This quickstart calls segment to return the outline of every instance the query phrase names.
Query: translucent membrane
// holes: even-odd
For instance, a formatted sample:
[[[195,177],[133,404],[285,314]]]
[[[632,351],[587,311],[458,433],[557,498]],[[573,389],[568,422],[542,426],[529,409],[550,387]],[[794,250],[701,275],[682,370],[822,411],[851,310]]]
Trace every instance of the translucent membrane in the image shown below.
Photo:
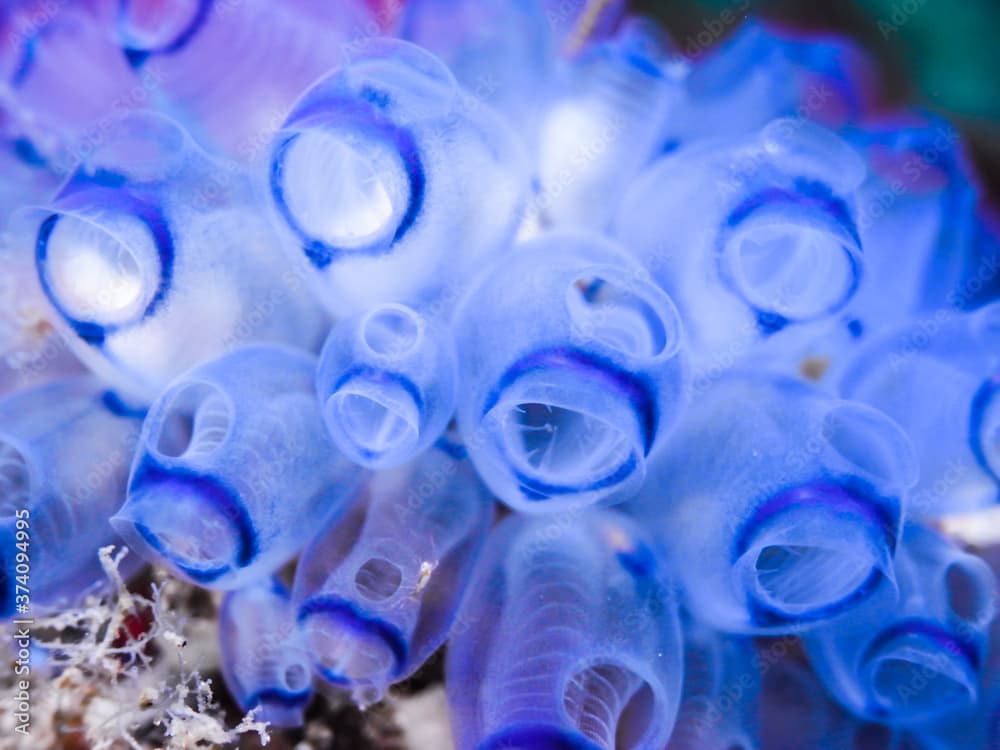
[[[60,306],[73,318],[90,320],[108,326],[133,320],[145,310],[159,285],[161,271],[152,237],[138,229],[135,245],[126,245],[97,225],[70,215],[59,219],[48,239],[48,255],[45,269],[48,284]]]
[[[626,434],[601,420],[576,410],[545,404],[523,403],[517,405],[504,421],[504,441],[510,452],[515,469],[525,474],[534,474],[542,482],[554,483],[560,481],[572,484],[584,482],[593,476],[607,476],[627,461],[632,452],[632,447]]]
[[[143,555],[201,586],[231,590],[264,578],[305,545],[319,523],[332,516],[351,495],[359,478],[357,470],[339,454],[328,439],[315,403],[312,382],[315,360],[303,353],[280,347],[250,346],[200,366],[168,388],[147,415],[130,480],[128,500],[111,523]]]
[[[824,498],[819,492],[808,499],[817,500],[823,505],[787,510],[754,532],[748,550],[734,563],[734,571],[743,578],[748,595],[763,610],[779,613],[783,617],[814,617],[825,610],[841,607],[884,577],[892,575],[886,540],[870,534],[871,519],[838,506],[838,498],[832,491]]]
[[[192,383],[174,393],[163,415],[163,425],[155,448],[160,454],[170,457],[208,455],[215,451],[225,442],[231,431],[233,418],[230,402],[222,390],[206,383]]]
[[[198,23],[199,10],[204,3],[199,0],[180,0],[168,3],[156,2],[152,0],[122,0],[119,24],[119,31],[129,48],[151,50],[163,48],[182,38],[183,34]]]
[[[681,141],[719,137],[731,138],[754,131],[776,117],[792,117],[819,122],[835,127],[858,120],[875,98],[869,74],[873,66],[866,53],[851,39],[834,35],[803,35],[749,18],[730,36],[720,43],[705,49],[707,35],[719,32],[707,29],[688,39],[680,51],[696,61],[685,81],[685,98],[668,125],[669,137]]]
[[[42,6],[36,3],[19,3],[6,6],[4,16],[5,42],[0,55],[0,80],[5,92],[5,142],[15,142],[22,164],[27,162],[36,174],[48,173],[61,179],[74,167],[77,160],[103,138],[109,124],[127,108],[137,108],[149,99],[151,81],[132,70],[115,42],[112,30],[106,27],[92,3],[66,3],[59,6]],[[17,201],[20,206],[29,204],[23,192]]]
[[[296,98],[313,81],[342,62],[353,30],[367,29],[373,21],[363,2],[345,1],[331,4],[297,0],[276,4],[262,0],[243,0],[233,3],[187,0],[165,3],[154,0],[126,0],[118,4],[115,27],[107,34],[119,44],[118,52],[139,75],[152,75],[158,96],[199,128],[199,137],[243,162],[253,162]],[[256,50],[253,55],[244,54],[247,49]]]
[[[491,111],[488,96],[476,101],[458,85],[448,68],[428,51],[400,40],[366,40],[359,42],[349,61],[312,85],[297,102],[271,144],[267,185],[277,224],[285,230],[286,247],[299,259],[305,257],[313,267],[313,279],[322,299],[337,316],[347,316],[390,302],[434,309],[434,315],[446,316],[465,282],[509,243],[516,229],[528,187],[528,170],[522,146],[506,124]],[[455,238],[461,237],[461,252],[455,251]]]
[[[225,170],[197,147],[183,129],[173,121],[148,111],[120,117],[46,208],[23,216],[17,232],[30,232],[39,282],[52,308],[52,316],[77,356],[135,400],[149,403],[175,376],[239,343],[278,341],[312,348],[325,328],[325,320],[316,303],[302,294],[300,278],[287,270],[273,237],[254,208],[249,181],[240,171]]]
[[[178,482],[170,484],[158,484],[140,493],[132,493],[129,502],[142,504],[133,527],[146,545],[158,554],[168,556],[176,566],[198,581],[208,581],[238,566],[240,561],[254,555],[244,537],[250,533],[233,511],[217,507],[217,499],[211,490],[200,491],[198,485],[188,486]],[[132,533],[121,512],[115,519],[115,525],[125,537]]]
[[[470,455],[487,483],[500,498],[518,511],[541,514],[572,506],[620,501],[636,490],[644,474],[646,458],[668,430],[680,406],[684,372],[680,319],[667,296],[644,280],[643,273],[615,246],[585,235],[554,235],[524,244],[503,266],[489,270],[469,292],[456,317],[456,335],[462,357],[459,372],[469,387],[458,401],[458,419],[464,434],[478,436],[470,442]],[[517,277],[529,283],[512,284]]]
[[[439,322],[401,305],[381,305],[363,314],[341,321],[331,333],[321,355],[317,373],[317,389],[327,427],[334,441],[347,456],[364,467],[381,468],[399,465],[411,459],[441,436],[455,409],[457,374],[456,354],[450,330]]]
[[[929,529],[912,524],[906,526],[895,562],[899,597],[875,597],[858,610],[854,617],[808,635],[806,643],[810,658],[828,690],[851,711],[865,718],[897,726],[914,726],[974,708],[978,701],[989,626],[995,613],[994,596],[996,581],[988,566],[981,560],[962,551]]]
[[[492,518],[492,504],[468,464],[432,447],[413,462],[374,475],[348,508],[331,520],[305,551],[297,568],[294,595],[297,619],[319,674],[332,684],[351,692],[355,699],[366,705],[380,699],[391,684],[403,679],[419,668],[444,640],[453,624],[456,610]]]
[[[744,374],[724,377],[700,395],[698,409],[686,412],[675,436],[653,466],[642,492],[630,505],[634,513],[671,541],[670,551],[688,595],[688,607],[708,625],[728,631],[778,633],[807,629],[849,613],[883,588],[891,591],[894,574],[892,563],[905,492],[917,479],[913,449],[897,426],[881,414],[861,405],[823,397],[791,380]]]
[[[863,273],[861,242],[853,207],[854,196],[864,178],[865,166],[856,153],[836,135],[804,120],[775,120],[753,134],[719,144],[708,140],[693,141],[657,159],[633,181],[623,198],[614,222],[615,234],[647,265],[657,283],[673,296],[688,327],[689,341],[697,362],[707,369],[752,349],[751,344],[791,325],[803,325],[831,319],[854,297]]]
[[[863,667],[869,687],[869,700],[882,712],[891,713],[904,711],[924,714],[938,712],[940,706],[975,702],[977,697],[976,674],[968,664],[943,652],[940,644],[931,638],[925,638],[918,634],[907,634],[869,654]]]
[[[459,747],[536,747],[601,748],[605,750],[663,746],[670,733],[679,700],[681,652],[676,609],[657,557],[627,520],[608,512],[590,511],[566,526],[557,519],[509,518],[495,531],[459,618],[464,627],[456,631],[449,646],[446,681],[454,730]]]
[[[996,264],[995,230],[989,227],[981,208],[981,190],[961,139],[956,137],[951,123],[918,109],[902,109],[882,114],[854,130],[849,137],[869,165],[869,175],[858,196],[858,213],[865,258],[865,273],[849,311],[850,319],[860,321],[868,331],[884,331],[902,327],[939,309],[970,310],[996,299],[996,275],[988,270]],[[894,186],[908,184],[907,190],[895,195]],[[901,245],[907,248],[905,255],[898,252]]]
[[[684,628],[684,684],[677,722],[666,750],[752,750],[760,746],[758,737],[761,682],[761,668],[751,640],[722,635],[688,620]]]
[[[304,719],[304,711],[312,696],[312,666],[301,634],[296,625],[288,592],[279,581],[265,580],[226,595],[223,601],[220,614],[219,636],[223,673],[227,686],[244,711],[258,708],[257,719],[281,727],[302,726]]]
[[[921,473],[911,500],[915,516],[926,518],[977,510],[993,504],[998,499],[1000,432],[1000,404],[997,374],[1000,363],[988,320],[1000,310],[995,303],[972,313],[927,317],[871,340],[852,357],[840,380],[841,389],[848,397],[861,400],[885,412],[902,426],[917,451]],[[935,408],[912,408],[915,403],[935,404]]]
[[[0,596],[0,620],[15,616],[15,584],[30,574],[31,612],[44,613],[73,605],[106,581],[97,557],[100,547],[120,542],[107,521],[124,499],[128,467],[139,430],[139,420],[118,410],[116,397],[95,380],[82,376],[24,390],[0,400],[0,576],[5,581]],[[130,562],[122,567],[123,576],[133,572],[137,567]],[[26,554],[32,568],[26,573]]]
[[[858,276],[857,261],[859,250],[855,242],[841,233],[802,221],[802,208],[796,207],[784,216],[756,217],[741,224],[729,238],[726,253],[733,284],[748,303],[759,310],[791,319],[800,320],[823,315],[842,306],[851,295]]]
[[[331,245],[350,247],[362,247],[391,237],[402,217],[402,211],[393,207],[403,202],[401,181],[405,179],[404,167],[395,153],[388,153],[389,144],[373,142],[363,134],[309,131],[296,138],[287,149],[283,166],[285,196],[289,211],[296,216],[304,231]],[[379,173],[386,169],[394,170],[388,176]]]
[[[627,22],[614,37],[585,49],[565,67],[556,81],[554,101],[550,102],[541,126],[539,148],[539,211],[545,224],[603,229],[612,218],[619,197],[636,174],[652,158],[661,145],[663,124],[669,117],[679,95],[680,84],[659,65],[658,55],[665,55],[642,22]]]

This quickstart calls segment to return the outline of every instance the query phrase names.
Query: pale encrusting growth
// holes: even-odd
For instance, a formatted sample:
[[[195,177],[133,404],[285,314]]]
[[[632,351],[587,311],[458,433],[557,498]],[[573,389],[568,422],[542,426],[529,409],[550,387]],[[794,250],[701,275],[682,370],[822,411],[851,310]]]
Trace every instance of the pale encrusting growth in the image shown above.
[[[226,746],[248,733],[257,733],[262,744],[268,743],[267,724],[255,720],[252,710],[235,726],[228,728],[213,695],[213,683],[199,673],[218,661],[218,654],[189,655],[188,635],[197,633],[197,649],[214,648],[217,639],[202,632],[216,627],[215,620],[193,615],[184,604],[188,586],[167,576],[158,576],[148,597],[127,589],[118,568],[128,551],[110,546],[100,549],[100,562],[112,586],[106,597],[89,597],[78,607],[34,620],[30,694],[31,723],[28,735],[15,732],[14,710],[18,679],[13,669],[4,669],[0,690],[0,750],[86,747],[97,750],[162,748],[168,750]],[[10,630],[4,632],[4,646],[10,654]]]

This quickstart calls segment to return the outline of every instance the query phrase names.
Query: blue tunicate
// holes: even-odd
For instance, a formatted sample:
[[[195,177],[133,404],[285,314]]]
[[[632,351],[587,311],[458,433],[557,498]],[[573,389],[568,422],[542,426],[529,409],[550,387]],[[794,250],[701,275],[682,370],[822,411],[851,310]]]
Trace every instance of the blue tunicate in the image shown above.
[[[109,124],[119,119],[124,111],[149,106],[159,81],[153,76],[139,75],[128,65],[115,41],[103,26],[104,16],[82,2],[46,3],[5,3],[3,11],[4,39],[0,49],[0,95],[5,101],[3,131],[16,133],[18,151],[24,159],[64,176],[74,168],[106,137]]]
[[[403,6],[399,35],[439,56],[448,66],[466,91],[472,106],[485,104],[497,110],[519,125],[518,131],[529,147],[533,145],[539,117],[548,102],[549,86],[555,65],[554,50],[555,40],[540,3],[535,0],[411,0]]]
[[[121,543],[108,521],[124,499],[129,466],[141,425],[141,417],[124,409],[118,397],[91,377],[80,376],[13,393],[0,401],[0,579],[0,619],[57,610],[77,603],[86,592],[105,582],[97,552],[103,546]],[[123,572],[135,569],[131,560]]]
[[[511,517],[494,531],[464,603],[447,654],[446,683],[457,750],[554,747],[593,750],[633,750],[664,747],[673,727],[681,694],[682,647],[674,589],[656,551],[628,519],[611,511],[594,510],[539,518]]]
[[[295,620],[288,590],[277,580],[264,579],[236,591],[227,593],[223,599],[219,616],[219,642],[222,669],[226,684],[243,710],[259,709],[254,719],[278,726],[302,726],[305,709],[312,696],[312,664]]]
[[[684,100],[669,124],[671,139],[684,143],[709,138],[735,139],[759,129],[771,120],[780,117],[793,117],[837,127],[866,115],[871,108],[874,93],[870,73],[873,63],[857,44],[845,37],[811,34],[807,37],[794,31],[752,20],[742,24],[735,33],[716,48],[709,47],[750,4],[748,0],[743,0],[726,9],[721,17],[706,21],[703,28],[689,36],[680,50],[691,62],[691,70],[685,81]]]
[[[761,662],[750,639],[725,636],[687,618],[684,623],[684,685],[676,725],[665,750],[755,750],[759,745],[759,713],[761,681]]]
[[[904,726],[962,711],[978,704],[980,675],[985,663],[988,628],[995,614],[996,579],[984,561],[961,550],[932,530],[912,523],[906,526],[895,562],[898,596],[874,596],[854,617],[807,634],[806,643],[810,659],[828,690],[847,708],[862,718]]]
[[[333,685],[349,691],[365,705],[381,698],[388,686],[412,674],[445,641],[492,517],[492,502],[466,459],[453,457],[450,451],[433,448],[407,465],[374,474],[349,507],[322,528],[300,559],[293,593],[297,616],[318,673]]]
[[[745,355],[756,343],[789,325],[801,325],[829,318],[844,308],[856,291],[862,272],[862,251],[853,208],[854,194],[865,174],[864,163],[848,144],[829,131],[803,120],[776,120],[754,135],[728,142],[700,141],[668,154],[646,169],[630,186],[616,218],[616,235],[634,252],[677,304],[684,319],[698,370],[710,369]]]
[[[648,26],[635,21],[627,23],[613,38],[587,48],[557,76],[540,127],[538,165],[539,194],[534,198],[534,217],[540,225],[605,229],[614,215],[618,202],[640,169],[656,155],[663,138],[663,128],[679,98],[680,82],[661,62],[666,53],[658,46],[659,40]]]
[[[41,286],[66,337],[80,358],[123,390],[149,400],[182,371],[244,342],[276,341],[310,347],[321,341],[325,320],[318,306],[310,299],[302,275],[287,264],[265,222],[254,208],[245,176],[225,170],[199,149],[178,124],[155,113],[135,113],[119,121],[103,146],[69,178],[54,201],[31,221],[35,262]]]
[[[267,0],[160,2],[156,0],[120,0],[107,22],[109,35],[119,44],[119,54],[137,74],[153,80],[153,93],[159,102],[196,127],[200,136],[243,163],[257,161],[266,151],[266,144],[299,94],[316,79],[341,63],[350,52],[351,36],[365,32],[372,20],[362,1],[346,0],[330,3],[317,0],[284,0],[278,4]]]
[[[249,346],[202,365],[174,382],[153,405],[145,421],[129,483],[128,500],[112,521],[132,548],[186,579],[210,588],[235,589],[272,573],[305,545],[317,528],[346,502],[357,486],[361,472],[337,452],[329,438],[316,404],[313,382],[315,358],[283,346]]]
[[[782,633],[808,628],[848,612],[893,579],[892,561],[907,491],[917,479],[914,451],[900,427],[876,410],[862,404],[827,398],[796,382],[760,374],[732,374],[698,395],[663,451],[650,465],[649,478],[630,509],[671,543],[668,547],[692,611],[704,622],[718,629],[737,632]]]
[[[865,251],[865,275],[847,312],[873,330],[896,326],[940,308],[968,309],[982,303],[981,291],[969,282],[982,272],[980,251],[985,229],[978,204],[982,192],[973,173],[958,130],[944,120],[920,111],[901,111],[844,132],[845,138],[863,155],[868,165],[868,177],[858,194],[858,225]]]
[[[943,310],[927,315],[865,345],[850,362],[839,382],[843,396],[871,404],[900,423],[917,451],[921,474],[911,497],[910,510],[917,517],[932,518],[948,513],[973,511],[1000,502],[1000,304],[994,303],[971,313]]]
[[[392,40],[368,40],[346,64],[312,86],[298,102],[274,139],[267,177],[271,203],[294,256],[310,260],[319,296],[335,314],[348,314],[385,302],[430,306],[441,316],[451,309],[469,275],[506,247],[519,223],[529,178],[523,150],[507,124],[481,102],[472,107],[448,68],[432,54],[410,43]]]
[[[317,390],[325,422],[335,443],[345,455],[357,463],[370,468],[386,468],[404,463],[430,446],[444,431],[454,412],[457,392],[457,364],[454,341],[449,327],[408,307],[400,305],[381,305],[366,312],[341,321],[334,327],[320,356],[317,374]]]
[[[550,234],[525,243],[473,283],[455,317],[462,387],[457,418],[471,457],[484,480],[502,501],[521,512],[542,513],[589,504],[619,502],[637,491],[643,480],[647,456],[661,444],[682,409],[685,372],[681,321],[671,300],[647,278],[646,272],[613,243],[585,234]]]

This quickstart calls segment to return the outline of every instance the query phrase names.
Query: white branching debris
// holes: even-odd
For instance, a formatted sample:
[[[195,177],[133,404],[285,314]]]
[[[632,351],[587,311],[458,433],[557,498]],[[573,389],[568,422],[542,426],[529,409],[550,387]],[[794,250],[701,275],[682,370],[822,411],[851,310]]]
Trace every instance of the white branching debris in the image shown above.
[[[262,745],[268,742],[267,724],[255,721],[252,711],[236,727],[228,727],[213,697],[212,683],[187,665],[185,630],[193,624],[202,631],[206,624],[186,611],[182,600],[189,587],[169,577],[153,584],[149,597],[128,590],[118,570],[128,550],[100,549],[100,559],[112,587],[106,596],[88,598],[81,606],[49,616],[35,618],[31,679],[31,733],[26,736],[14,732],[13,704],[16,686],[8,668],[0,685],[0,750],[36,750],[54,748],[105,750],[161,748],[171,750],[225,746],[237,742],[241,734],[256,733]],[[0,644],[10,654],[9,643]]]

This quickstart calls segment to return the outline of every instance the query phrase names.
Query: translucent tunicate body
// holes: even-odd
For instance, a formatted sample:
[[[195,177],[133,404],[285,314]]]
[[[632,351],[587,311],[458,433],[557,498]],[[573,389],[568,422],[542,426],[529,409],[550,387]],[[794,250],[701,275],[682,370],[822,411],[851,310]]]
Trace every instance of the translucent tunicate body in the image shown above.
[[[671,301],[618,246],[590,235],[552,234],[524,243],[500,264],[485,272],[469,290],[454,319],[462,384],[458,406],[458,422],[476,468],[497,496],[519,512],[544,513],[572,506],[622,501],[638,489],[645,471],[646,458],[661,442],[682,409],[685,372],[680,318]]]
[[[400,37],[422,46],[440,57],[454,73],[458,81],[474,98],[486,103],[519,124],[518,131],[528,145],[533,143],[539,113],[544,107],[554,66],[554,38],[541,4],[534,0],[414,0],[404,5],[398,31]]]
[[[630,507],[645,522],[670,541],[669,549],[692,611],[699,619],[718,629],[735,632],[784,633],[804,629],[851,611],[880,588],[891,588],[892,564],[906,491],[916,481],[917,469],[913,450],[899,426],[873,408],[857,403],[827,398],[794,381],[764,375],[734,374],[721,379],[688,409],[663,452],[652,462],[645,486]]]
[[[930,529],[914,524],[907,524],[895,562],[898,597],[875,597],[852,617],[807,635],[806,643],[810,659],[828,690],[853,713],[868,719],[903,726],[941,717],[975,706],[979,698],[979,678],[985,662],[988,629],[995,612],[996,580],[986,562],[962,551]]]
[[[385,302],[429,305],[441,315],[452,307],[466,278],[508,245],[518,224],[529,180],[523,151],[505,122],[460,88],[446,66],[429,52],[403,41],[370,40],[342,67],[312,86],[299,100],[274,140],[267,178],[271,204],[295,258],[308,257],[319,297],[338,316]]]
[[[731,20],[717,17],[707,20],[702,28],[688,36],[680,51],[691,60],[692,68],[685,81],[683,102],[669,122],[670,137],[673,144],[708,138],[736,138],[758,130],[774,118],[795,117],[837,127],[856,120],[867,112],[874,100],[872,62],[860,47],[847,38],[813,33],[805,37],[789,29],[783,29],[753,20],[745,22],[733,35],[717,46],[711,44],[733,19],[749,8],[750,0],[742,0],[725,9]]]
[[[17,390],[85,372],[83,366],[71,351],[64,337],[48,321],[46,300],[37,279],[33,259],[27,248],[11,241],[10,235],[0,235],[0,397]]]
[[[331,332],[320,356],[317,374],[317,391],[325,422],[335,443],[345,455],[357,463],[370,468],[385,468],[402,464],[427,448],[443,433],[454,412],[457,387],[457,364],[454,341],[449,327],[406,306],[389,304],[380,306],[339,322]]]
[[[684,622],[684,684],[677,721],[665,750],[754,750],[759,747],[759,715],[761,666],[751,639],[728,637],[688,619]]]
[[[1000,304],[995,303],[968,314],[946,309],[930,314],[869,342],[851,359],[839,382],[843,396],[873,405],[897,421],[907,433],[916,450],[920,465],[920,478],[912,494],[910,509],[915,516],[927,518],[984,508],[1000,500]]]
[[[802,120],[771,121],[762,131],[739,140],[698,142],[666,155],[642,172],[626,193],[616,219],[616,235],[647,266],[655,279],[673,297],[686,323],[691,350],[699,371],[741,357],[762,339],[792,324],[801,325],[829,318],[845,307],[855,292],[862,272],[861,240],[854,219],[853,194],[865,175],[864,163],[847,144],[831,132]]]
[[[254,719],[278,726],[301,726],[305,709],[312,696],[312,665],[294,618],[289,592],[277,579],[265,579],[228,594],[223,598],[219,618],[219,643],[223,674],[228,688],[244,711],[259,708]]]
[[[665,54],[657,48],[657,39],[648,27],[636,21],[627,23],[614,37],[589,47],[565,66],[555,81],[540,126],[538,174],[539,193],[534,199],[536,218],[544,226],[571,226],[604,229],[613,217],[618,201],[638,171],[654,157],[661,145],[663,127],[679,97],[680,82],[660,63]]]
[[[97,552],[102,546],[121,543],[108,521],[124,499],[128,471],[141,424],[141,416],[128,411],[117,396],[91,377],[80,376],[21,391],[0,400],[0,558],[0,619],[55,610],[75,604],[84,593],[105,581]]]
[[[982,289],[990,273],[982,256],[984,235],[989,233],[979,206],[982,193],[958,131],[946,121],[920,111],[903,110],[846,131],[845,136],[868,163],[868,177],[859,192],[858,223],[865,250],[865,275],[848,310],[850,317],[861,321],[867,330],[875,331],[907,322],[914,314],[922,314],[944,307],[968,309],[983,303]]]
[[[197,127],[200,136],[243,162],[254,161],[265,152],[267,143],[302,90],[351,55],[351,41],[376,31],[370,14],[359,1],[341,0],[331,3],[318,0],[241,0],[235,3],[218,0],[183,0],[165,3],[158,0],[107,0],[108,30],[120,47],[120,54],[136,72],[153,71],[157,79],[157,97],[179,117]]]
[[[58,324],[81,359],[120,388],[150,401],[179,373],[238,344],[257,341],[280,341],[312,348],[320,341],[325,324],[324,316],[308,294],[301,274],[288,264],[251,199],[247,181],[238,173],[226,172],[198,148],[175,122],[151,113],[136,113],[121,120],[101,148],[68,180],[48,207],[23,216],[25,241],[33,244],[37,275]]]
[[[913,325],[915,317],[936,330],[947,319],[983,305],[997,296],[1000,241],[982,199],[982,194],[957,130],[947,122],[923,112],[904,110],[843,129],[842,136],[865,161],[868,176],[857,191],[857,226],[863,249],[863,270],[854,295],[838,314],[810,327],[788,327],[755,351],[756,365],[798,372],[834,390],[846,364],[872,340]]]
[[[473,567],[492,520],[492,502],[466,460],[452,456],[453,450],[433,448],[407,465],[374,474],[350,506],[324,526],[300,559],[293,593],[296,615],[319,675],[334,685],[349,691],[366,706],[382,697],[388,686],[410,675],[430,657],[447,637]]]
[[[673,726],[681,693],[682,649],[676,604],[669,581],[656,552],[627,518],[610,511],[594,511],[542,518],[514,517],[506,519],[491,536],[447,649],[446,683],[457,750],[526,750],[540,747],[617,750],[664,747]]]
[[[102,22],[102,14],[96,2],[46,2],[42,0],[5,8],[0,21],[0,94],[4,101],[5,126],[13,128],[22,145],[36,157],[45,159],[63,178],[105,137],[109,125],[121,118],[121,112],[148,105],[158,84],[157,71],[139,75],[132,69]]]
[[[316,404],[313,382],[316,359],[300,351],[275,346],[249,346],[198,367],[170,385],[147,414],[129,482],[128,499],[112,522],[133,548],[185,578],[208,588],[235,589],[266,576],[296,553],[355,490],[360,471],[338,453],[328,437]]]

